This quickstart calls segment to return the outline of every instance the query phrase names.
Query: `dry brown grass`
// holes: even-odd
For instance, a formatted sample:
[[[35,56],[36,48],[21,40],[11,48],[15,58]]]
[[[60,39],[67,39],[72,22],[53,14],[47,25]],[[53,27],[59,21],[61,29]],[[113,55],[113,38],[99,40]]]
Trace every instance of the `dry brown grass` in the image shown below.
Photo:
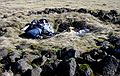
[[[116,28],[117,27],[112,24],[105,24],[101,21],[98,19],[94,17],[89,14],[70,13],[57,14],[53,14],[45,15],[47,14],[39,15],[34,15],[27,16],[28,11],[43,10],[41,9],[50,8],[62,7],[73,8],[85,8],[94,10],[95,9],[101,9],[106,10],[115,9],[118,11],[120,11],[120,1],[118,0],[0,0],[0,17],[2,17],[7,14],[7,18],[0,18],[0,27],[7,27],[7,33],[2,37],[0,37],[0,48],[1,48],[5,47],[9,49],[16,50],[16,45],[21,45],[19,44],[23,43],[26,45],[30,45],[32,44],[36,46],[34,47],[38,47],[34,49],[39,49],[39,50],[44,48],[47,49],[54,49],[55,51],[54,47],[58,47],[61,48],[65,47],[70,46],[74,47],[76,50],[81,50],[79,51],[86,52],[84,51],[93,48],[91,47],[96,47],[95,45],[94,38],[98,37],[99,36],[106,36],[106,33],[108,33]],[[47,18],[53,27],[55,24],[55,20],[59,18],[60,20],[61,18],[63,22],[67,20],[69,18],[75,18],[75,19],[80,21],[83,20],[87,22],[87,25],[91,27],[101,28],[105,29],[100,32],[94,33],[90,33],[87,35],[83,37],[73,36],[71,34],[67,33],[63,33],[56,35],[56,36],[49,39],[41,40],[24,39],[17,36],[22,33],[24,32],[20,30],[20,29],[25,26],[26,23],[30,22],[34,19],[38,19],[43,18],[41,17]],[[22,51],[32,51],[32,49],[28,48],[27,48]]]
[[[115,9],[119,11],[120,11],[120,6],[119,8],[120,4],[120,1],[118,0],[6,0],[8,1],[4,0],[0,0],[0,4],[1,10],[5,12],[6,11],[14,12],[22,10],[21,11],[25,10],[23,11],[32,10],[38,10],[46,8],[62,7],[75,8],[81,8],[96,9],[101,9],[106,10]],[[4,10],[1,9],[5,8],[4,9]]]

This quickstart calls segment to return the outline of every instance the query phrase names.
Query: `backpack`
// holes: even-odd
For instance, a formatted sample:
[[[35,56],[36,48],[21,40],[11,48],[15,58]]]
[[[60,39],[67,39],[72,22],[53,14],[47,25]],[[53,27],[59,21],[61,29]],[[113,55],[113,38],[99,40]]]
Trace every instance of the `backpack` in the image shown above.
[[[27,36],[34,39],[39,37],[41,34],[42,30],[40,28],[36,27],[37,28],[34,28],[26,32]]]

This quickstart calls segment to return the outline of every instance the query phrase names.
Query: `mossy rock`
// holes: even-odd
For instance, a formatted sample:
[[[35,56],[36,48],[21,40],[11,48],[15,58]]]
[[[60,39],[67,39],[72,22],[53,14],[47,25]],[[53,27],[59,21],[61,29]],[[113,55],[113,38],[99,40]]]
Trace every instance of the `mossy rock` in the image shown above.
[[[38,48],[38,45],[36,44],[31,44],[30,48],[34,50]]]
[[[32,67],[35,68],[39,67],[41,65],[31,64]]]
[[[88,64],[79,64],[79,69],[83,74],[84,72],[86,76],[87,73],[87,76],[94,76],[94,74],[92,70]]]
[[[59,52],[57,51],[61,50],[61,48],[57,46],[55,46],[50,49],[54,52]]]
[[[93,39],[98,42],[102,42],[106,41],[106,39],[101,37],[97,37],[99,38]]]
[[[94,46],[90,47],[87,47],[86,51],[89,52],[93,50],[94,49],[100,49],[100,46]]]

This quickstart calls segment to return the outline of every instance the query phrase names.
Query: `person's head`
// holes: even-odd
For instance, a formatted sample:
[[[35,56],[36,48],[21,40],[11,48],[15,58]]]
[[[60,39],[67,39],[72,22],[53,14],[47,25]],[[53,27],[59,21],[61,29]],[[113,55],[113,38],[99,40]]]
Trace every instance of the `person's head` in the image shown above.
[[[34,19],[31,23],[32,25],[36,25],[38,21]]]
[[[44,24],[49,22],[45,19],[40,19],[39,22],[40,24]]]

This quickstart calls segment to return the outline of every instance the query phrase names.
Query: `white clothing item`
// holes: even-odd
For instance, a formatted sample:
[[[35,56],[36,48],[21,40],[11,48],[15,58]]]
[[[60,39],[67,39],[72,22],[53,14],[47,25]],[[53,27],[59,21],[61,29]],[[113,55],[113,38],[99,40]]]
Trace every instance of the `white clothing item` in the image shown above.
[[[29,25],[26,26],[21,30],[24,31],[29,27],[31,26]]]
[[[86,35],[84,34],[90,31],[89,29],[83,29],[81,30],[80,30],[77,32],[76,33],[77,36],[81,36]]]
[[[44,27],[44,30],[47,30],[49,32],[54,33],[54,31],[52,27],[49,25],[51,24],[45,23],[43,27]]]

